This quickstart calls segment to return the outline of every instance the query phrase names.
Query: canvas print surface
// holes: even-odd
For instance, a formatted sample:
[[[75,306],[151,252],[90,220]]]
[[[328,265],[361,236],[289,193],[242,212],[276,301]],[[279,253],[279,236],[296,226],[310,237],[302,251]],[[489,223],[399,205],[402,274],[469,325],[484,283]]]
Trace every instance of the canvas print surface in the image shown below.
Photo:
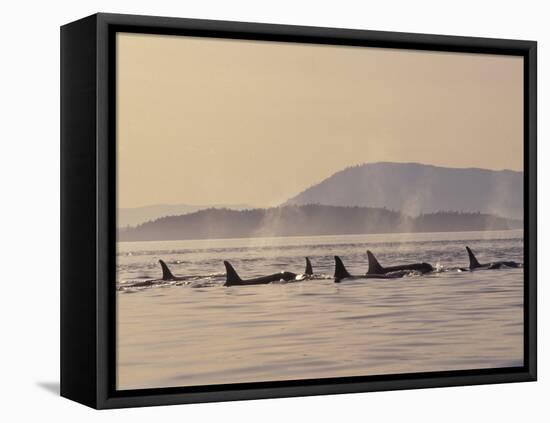
[[[120,33],[116,41],[117,260],[116,265],[116,388],[120,390],[496,368],[523,366],[524,239],[523,234],[523,58],[509,56]]]

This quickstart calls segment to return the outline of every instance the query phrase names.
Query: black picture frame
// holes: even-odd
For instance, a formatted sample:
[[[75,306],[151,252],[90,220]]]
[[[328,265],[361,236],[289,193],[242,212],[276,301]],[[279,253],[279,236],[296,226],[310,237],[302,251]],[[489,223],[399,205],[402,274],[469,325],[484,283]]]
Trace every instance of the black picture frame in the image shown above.
[[[537,42],[511,40],[326,28],[202,20],[98,13],[61,27],[61,395],[97,409],[330,394],[512,382],[535,381],[537,376],[537,266],[536,262],[537,230],[536,215]],[[117,32],[182,35],[224,38],[441,51],[485,53],[522,56],[524,60],[524,219],[525,273],[524,306],[524,363],[523,367],[304,380],[119,391],[115,391],[115,291],[113,286],[115,267],[115,106],[115,36]]]

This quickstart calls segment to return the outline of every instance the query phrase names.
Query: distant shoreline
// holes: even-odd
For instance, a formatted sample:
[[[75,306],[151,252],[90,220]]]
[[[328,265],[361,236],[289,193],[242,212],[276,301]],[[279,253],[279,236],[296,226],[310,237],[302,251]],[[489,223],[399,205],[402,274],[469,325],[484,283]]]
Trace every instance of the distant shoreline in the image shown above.
[[[170,216],[130,228],[121,228],[117,229],[118,241],[123,242],[186,240],[237,239],[290,237],[333,236],[389,234],[439,233],[446,232],[454,233],[480,231],[484,232],[506,230],[523,229],[523,220],[509,219],[489,214],[454,212],[440,212],[411,217],[398,212],[381,208],[324,206],[320,205],[306,205],[304,206],[289,206],[250,210],[208,209],[180,216]]]
[[[239,195],[231,196],[231,201],[199,201],[195,197],[190,203],[166,204],[152,204],[147,206],[117,209],[117,227],[122,228],[134,227],[169,216],[178,216],[215,208],[241,211],[262,209],[267,210],[273,207],[319,205],[342,207],[360,207],[383,208],[413,217],[421,213],[437,213],[443,211],[461,211],[465,213],[479,213],[492,214],[512,219],[523,219],[523,188],[524,180],[522,171],[485,169],[476,167],[458,168],[416,163],[375,162],[345,167],[299,192],[275,194],[267,203],[249,194],[244,199]],[[292,194],[288,199],[282,198]]]
[[[524,232],[524,228],[512,228],[508,229],[487,230],[471,231],[444,231],[422,232],[396,232],[374,233],[337,234],[313,235],[297,235],[275,236],[254,237],[242,238],[213,238],[191,239],[166,239],[134,241],[117,240],[116,243],[131,243],[154,242],[174,242],[183,241],[188,242],[197,241],[201,242],[206,241],[212,241],[245,240],[278,239],[278,238],[282,239],[286,238],[293,239],[303,238],[322,237],[356,236],[383,235],[390,235],[395,236],[402,235],[427,234],[456,233],[470,233],[481,232],[485,233],[498,232],[515,232],[519,231]]]

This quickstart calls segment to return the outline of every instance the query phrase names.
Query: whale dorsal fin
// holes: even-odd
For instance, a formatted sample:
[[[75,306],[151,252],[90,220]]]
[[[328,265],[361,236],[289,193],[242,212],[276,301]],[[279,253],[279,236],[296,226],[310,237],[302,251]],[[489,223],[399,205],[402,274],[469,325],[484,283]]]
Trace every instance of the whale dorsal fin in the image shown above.
[[[368,264],[368,270],[367,274],[384,274],[384,268],[380,265],[378,261],[374,255],[370,250],[367,250]]]
[[[472,251],[467,245],[466,248],[466,249],[468,253],[470,264],[470,268],[480,267],[480,264]]]
[[[237,284],[242,281],[242,280],[237,273],[233,267],[228,261],[224,261],[224,264],[226,268],[226,286],[230,286],[236,284]]]
[[[335,262],[335,268],[334,277],[335,281],[338,281],[342,279],[350,276],[349,272],[347,270],[344,265],[342,261],[339,256],[334,256]]]
[[[306,263],[305,274],[308,275],[313,275],[313,271],[311,263],[308,257],[305,257]]]
[[[166,264],[163,260],[159,260],[160,265],[162,269],[162,280],[167,281],[172,280],[174,279],[174,275],[172,274],[170,270]]]

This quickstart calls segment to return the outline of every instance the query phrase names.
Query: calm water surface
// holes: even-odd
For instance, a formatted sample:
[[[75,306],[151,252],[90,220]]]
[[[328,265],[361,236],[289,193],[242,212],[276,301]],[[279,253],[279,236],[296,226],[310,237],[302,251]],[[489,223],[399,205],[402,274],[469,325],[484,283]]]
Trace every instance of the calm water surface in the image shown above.
[[[117,273],[117,389],[127,389],[299,379],[518,366],[523,365],[523,268],[462,272],[451,268],[469,265],[464,245],[472,247],[480,262],[500,259],[523,262],[523,231],[518,231],[333,236],[119,243]],[[375,253],[383,266],[404,262],[427,261],[438,268],[438,272],[422,276],[415,275],[395,280],[356,280],[333,283],[334,255],[340,255],[351,274],[367,272],[366,248]],[[275,283],[267,285],[224,287],[225,271],[222,261],[229,260],[244,279],[285,270],[300,274],[305,270],[304,256],[309,256],[318,279],[293,283]],[[157,262],[162,257],[176,276],[196,276],[185,282],[157,284],[143,288],[133,286],[137,282],[162,276]]]

